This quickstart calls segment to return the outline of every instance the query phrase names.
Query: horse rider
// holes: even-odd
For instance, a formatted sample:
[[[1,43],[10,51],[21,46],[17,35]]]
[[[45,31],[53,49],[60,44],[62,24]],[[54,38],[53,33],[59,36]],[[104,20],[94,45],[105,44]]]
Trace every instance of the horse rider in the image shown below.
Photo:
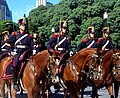
[[[103,30],[103,37],[102,38],[98,38],[97,45],[98,43],[98,48],[100,48],[102,50],[106,51],[106,52],[113,48],[113,45],[112,40],[108,39],[110,38],[110,31],[109,27],[104,27]]]
[[[55,32],[52,37],[48,42],[46,46],[47,46],[47,49],[51,49],[59,51],[63,51],[61,53],[62,58],[59,65],[57,66],[56,73],[56,80],[58,83],[59,79],[58,75],[59,73],[59,69],[62,64],[64,65],[66,61],[69,57],[70,56],[74,55],[73,54],[73,51],[71,45],[70,38],[66,36],[67,30],[68,29],[67,26],[67,20],[61,20],[60,23],[60,28],[58,27],[55,28]],[[68,50],[69,53],[65,52]]]
[[[88,32],[88,38],[84,38],[79,44],[77,47],[77,52],[84,48],[97,48],[97,44],[94,38],[95,34],[95,31],[94,26],[90,26],[90,28],[89,26],[87,30]]]
[[[7,39],[7,43],[14,43],[14,49],[12,53],[13,57],[13,67],[14,65],[13,70],[14,70],[13,75],[13,81],[15,90],[18,91],[19,89],[17,82],[18,78],[18,72],[20,67],[20,63],[21,63],[19,59],[20,59],[20,58],[23,53],[27,53],[25,55],[29,56],[28,55],[32,50],[33,52],[34,47],[33,49],[33,42],[32,38],[31,38],[29,33],[28,32],[28,21],[26,17],[25,18],[25,14],[24,17],[23,17],[19,19],[18,20],[19,27],[20,29],[18,33],[12,33],[8,40]]]
[[[0,56],[0,60],[1,60],[6,56],[7,56],[10,51],[12,51],[12,48],[10,44],[6,43],[6,42],[9,37],[9,31],[4,31],[2,32],[3,40],[1,40],[1,47]]]
[[[36,31],[34,31],[32,35],[31,35],[33,39],[34,46],[33,55],[35,55],[37,53],[42,51],[46,49],[45,43],[40,37],[38,32]]]

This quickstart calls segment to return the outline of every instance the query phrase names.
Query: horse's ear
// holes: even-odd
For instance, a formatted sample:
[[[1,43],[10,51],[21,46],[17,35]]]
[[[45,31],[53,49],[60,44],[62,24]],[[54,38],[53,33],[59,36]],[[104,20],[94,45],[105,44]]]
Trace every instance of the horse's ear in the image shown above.
[[[51,57],[53,54],[53,50],[52,49],[48,49],[48,53],[50,54]]]

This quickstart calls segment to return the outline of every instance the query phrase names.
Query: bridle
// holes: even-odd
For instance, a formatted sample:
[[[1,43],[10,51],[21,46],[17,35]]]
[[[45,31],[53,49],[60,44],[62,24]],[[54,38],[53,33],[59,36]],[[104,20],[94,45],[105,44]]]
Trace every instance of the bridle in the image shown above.
[[[34,74],[37,78],[38,75],[35,69],[35,66],[33,62],[33,57],[32,55],[32,59],[29,60],[29,63],[31,68],[34,73]],[[36,61],[36,56],[35,54],[34,58],[36,65],[39,66],[39,67],[42,72],[43,74],[44,72],[45,77],[48,78],[48,75],[47,74],[38,63],[37,59]],[[46,67],[49,61],[49,59],[48,59],[46,64],[45,65]]]
[[[117,71],[120,71],[120,63],[118,65],[117,61],[119,61],[120,62],[119,59],[120,61],[120,53],[116,52],[118,53],[114,53],[112,56],[114,68],[113,66],[113,73],[114,75],[119,74],[120,74],[120,73],[117,73]]]

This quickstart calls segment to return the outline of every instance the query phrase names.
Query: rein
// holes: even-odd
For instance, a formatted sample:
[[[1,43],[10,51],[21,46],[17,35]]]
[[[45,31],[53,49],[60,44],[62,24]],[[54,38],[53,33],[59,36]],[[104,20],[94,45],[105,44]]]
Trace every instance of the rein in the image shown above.
[[[52,72],[52,68],[50,67],[51,65],[51,61],[50,60],[51,56],[49,56],[49,60],[47,61],[49,61],[48,72],[49,78],[48,79],[50,80],[55,77],[54,73]],[[63,89],[67,89],[67,88],[62,79],[60,77],[60,81],[58,82],[59,86],[63,88]],[[55,66],[56,66],[56,65],[55,64]]]
[[[113,59],[113,62],[114,66],[113,70],[114,76],[115,74],[116,76],[116,71],[120,71],[120,66],[116,66],[117,64],[117,62],[115,58],[114,57],[116,56],[118,61],[119,59],[120,61],[120,58],[119,53],[116,53],[112,55]],[[120,74],[120,73],[117,73],[118,74]]]
[[[81,73],[85,73],[85,71],[76,62],[72,60],[72,58],[71,59],[72,61],[68,61],[72,63],[73,66],[73,63],[79,68]],[[72,63],[72,62],[74,62]],[[80,74],[80,73],[79,74]]]
[[[51,65],[50,60],[51,56],[49,56],[48,63],[49,63],[48,66],[48,75],[49,73],[48,78],[50,74],[51,76],[51,73],[53,77],[54,76],[53,72],[50,71],[52,70],[50,66]]]
[[[33,56],[32,56],[32,60],[29,61],[31,62],[29,62],[31,66],[31,68],[35,74],[35,76],[38,76],[36,70],[35,71],[35,66],[32,61],[33,61]],[[34,56],[35,58],[34,57],[35,61],[35,62],[39,67],[42,72],[43,72],[46,77],[47,79],[48,77],[48,76],[45,71],[44,72],[41,66],[40,67],[36,60],[36,56]],[[48,60],[47,63],[46,62],[45,67],[48,63]]]
[[[113,71],[110,70],[103,65],[104,67],[105,68],[106,68],[108,72],[114,76]],[[114,54],[112,56],[116,55],[118,54]],[[113,64],[114,66],[116,65],[114,64]],[[119,68],[120,68],[120,67],[119,66]]]
[[[72,62],[73,61],[71,56],[70,59],[68,61],[70,65],[70,67],[74,70],[77,75],[79,74]]]
[[[107,70],[109,75],[112,74],[110,75],[115,76],[115,73],[114,75],[113,70],[108,69],[105,65],[102,65],[103,61],[102,63],[101,61],[100,65],[101,63],[101,67],[103,67]],[[120,67],[116,67],[115,70],[113,67],[114,71],[118,70],[120,70]],[[112,57],[114,56],[118,56],[118,54],[113,54]],[[115,67],[115,65],[116,63],[113,63]],[[113,61],[115,62],[115,60]],[[119,59],[120,59],[120,58],[119,57]],[[93,62],[94,62],[94,61],[93,60]],[[92,63],[92,65],[93,65],[93,64]]]

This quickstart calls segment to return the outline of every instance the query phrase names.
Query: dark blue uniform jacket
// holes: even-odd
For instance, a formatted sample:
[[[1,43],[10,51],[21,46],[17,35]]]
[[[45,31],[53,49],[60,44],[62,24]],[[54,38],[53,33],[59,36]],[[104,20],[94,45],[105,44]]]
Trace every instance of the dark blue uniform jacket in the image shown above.
[[[15,49],[16,47],[17,53],[26,51],[27,50],[33,50],[33,41],[31,37],[30,37],[28,33],[28,36],[25,37],[17,43],[14,47]],[[23,36],[25,35],[23,34],[20,33],[16,34],[12,34],[7,41],[7,43],[11,44],[15,44],[16,41]],[[18,48],[17,46],[25,46],[25,48],[19,48],[21,47]]]
[[[86,38],[82,40],[80,44],[79,44],[77,48],[77,52],[84,48],[86,48],[94,41],[92,40],[96,41],[93,39]],[[97,46],[98,46],[96,42],[94,42],[91,46],[90,48],[97,48]]]
[[[54,49],[57,44],[63,39],[64,39],[65,36],[67,38],[57,47],[59,48],[63,48],[66,53],[66,50],[68,50],[68,52],[72,51],[72,49],[71,45],[70,40],[67,36],[63,35],[58,36],[58,34],[56,35],[57,34],[53,34],[53,37],[48,41],[47,45],[46,45],[48,49]],[[59,36],[59,40],[58,42],[58,38]]]
[[[102,50],[102,48],[106,43],[108,40],[109,39],[102,38],[98,38],[98,42],[97,42],[99,46],[99,48],[101,48]],[[106,45],[106,49],[109,50],[113,48],[113,44],[111,40],[108,41],[110,42]]]

